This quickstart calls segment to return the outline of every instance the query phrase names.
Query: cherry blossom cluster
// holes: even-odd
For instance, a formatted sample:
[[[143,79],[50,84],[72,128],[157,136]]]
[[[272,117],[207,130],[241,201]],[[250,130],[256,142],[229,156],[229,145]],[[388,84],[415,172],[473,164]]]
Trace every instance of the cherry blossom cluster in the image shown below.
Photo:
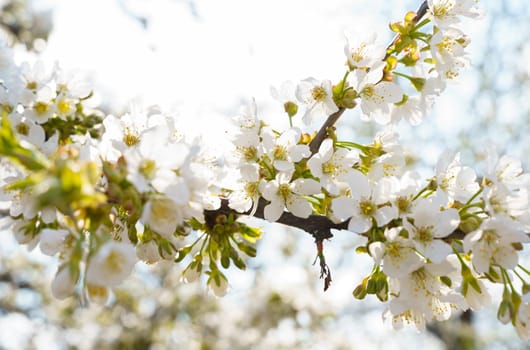
[[[461,16],[475,18],[481,15],[474,0],[429,0],[416,12],[407,13],[402,21],[390,24],[397,36],[387,48],[379,44],[374,34],[348,34],[345,47],[346,73],[336,82],[308,78],[296,84],[289,81],[270,91],[287,115],[291,127],[278,131],[259,117],[255,101],[243,107],[235,119],[236,131],[233,135],[233,152],[222,162],[208,152],[201,139],[187,140],[179,126],[179,118],[154,107],[133,111],[119,117],[102,113],[93,106],[91,89],[82,80],[56,66],[48,72],[42,63],[16,65],[12,52],[4,43],[0,48],[0,107],[2,127],[0,134],[0,203],[9,213],[1,224],[13,231],[18,241],[49,255],[58,255],[59,267],[51,288],[55,296],[62,299],[76,293],[95,301],[105,303],[111,290],[131,274],[137,262],[155,263],[163,259],[187,264],[181,278],[188,283],[204,275],[214,295],[225,296],[229,282],[220,267],[246,269],[246,258],[255,256],[260,231],[238,220],[240,216],[253,216],[275,222],[289,216],[315,237],[327,289],[331,279],[323,254],[323,232],[342,228],[365,238],[365,243],[356,250],[373,258],[373,269],[354,290],[353,295],[360,299],[371,293],[387,305],[384,315],[397,328],[410,323],[422,331],[431,320],[445,320],[461,310],[480,308],[492,302],[489,291],[495,283],[504,289],[497,316],[504,323],[512,322],[522,339],[530,339],[530,272],[519,264],[519,253],[529,241],[530,215],[529,194],[530,174],[524,172],[519,160],[490,151],[487,170],[480,178],[454,154],[443,153],[431,178],[424,179],[407,165],[405,153],[392,126],[402,119],[418,125],[435,99],[467,63],[465,48],[470,41],[459,27]],[[359,106],[362,121],[374,121],[386,127],[367,145],[344,139],[334,124],[343,112]],[[328,119],[319,129],[307,132],[322,116]],[[320,226],[311,225],[318,218]]]

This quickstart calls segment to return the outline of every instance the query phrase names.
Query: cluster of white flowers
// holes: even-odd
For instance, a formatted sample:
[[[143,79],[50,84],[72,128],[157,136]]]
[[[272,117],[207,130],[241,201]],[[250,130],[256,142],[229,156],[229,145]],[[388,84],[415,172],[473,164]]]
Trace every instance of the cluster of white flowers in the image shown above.
[[[74,293],[80,274],[81,262],[86,262],[87,293],[95,300],[106,301],[107,287],[115,287],[129,275],[138,259],[152,263],[164,258],[173,259],[180,244],[175,233],[180,230],[185,233],[188,219],[204,222],[204,210],[219,207],[219,198],[210,192],[216,175],[199,142],[186,140],[175,126],[175,117],[161,112],[154,108],[117,117],[110,115],[103,118],[100,112],[92,109],[90,98],[92,93],[88,84],[73,73],[64,72],[57,65],[48,71],[42,62],[16,64],[11,50],[3,42],[0,50],[3,61],[0,85],[0,108],[3,132],[9,126],[23,149],[30,150],[34,156],[42,155],[37,169],[27,167],[27,160],[17,153],[11,154],[12,162],[2,158],[2,176],[0,180],[0,200],[2,207],[8,208],[10,220],[3,225],[13,231],[18,241],[32,249],[39,244],[41,252],[50,255],[59,254],[61,265],[51,288],[57,297],[64,298]],[[90,203],[94,210],[101,210],[100,225],[85,231],[91,219],[70,201],[79,201],[79,205],[87,205],[85,196],[99,195],[97,203]],[[75,187],[80,193],[67,197],[74,191],[67,186]],[[7,153],[16,151],[9,145],[5,145]],[[94,175],[93,182],[83,177]],[[128,221],[126,215],[134,216]],[[31,173],[38,170],[38,176]]]
[[[375,35],[350,35],[345,48],[348,69],[339,83],[308,78],[296,85],[288,81],[270,93],[283,105],[291,126],[279,132],[258,117],[255,101],[242,108],[235,120],[238,129],[233,137],[234,152],[227,173],[237,172],[239,177],[228,186],[221,186],[220,174],[227,169],[214,168],[199,141],[190,142],[176,126],[178,119],[155,108],[136,110],[122,116],[104,116],[88,109],[90,93],[82,81],[56,67],[48,73],[42,63],[15,65],[10,49],[0,46],[1,67],[0,106],[2,121],[0,152],[7,157],[1,160],[0,199],[3,207],[9,207],[10,225],[19,242],[51,255],[59,254],[60,266],[51,288],[59,299],[72,294],[80,283],[92,301],[106,302],[109,289],[118,285],[131,273],[137,260],[153,263],[162,259],[189,260],[182,277],[185,282],[196,280],[205,269],[208,286],[217,297],[228,291],[228,281],[217,265],[227,268],[232,264],[243,270],[246,266],[239,253],[253,258],[260,231],[236,220],[239,214],[255,215],[275,223],[285,214],[310,221],[316,214],[333,228],[345,228],[366,238],[366,245],[358,250],[370,254],[374,261],[374,269],[353,292],[358,299],[372,293],[388,305],[385,315],[397,329],[408,323],[422,330],[430,320],[446,320],[457,310],[478,309],[490,302],[489,284],[504,284],[505,291],[499,309],[499,320],[512,323],[523,338],[530,339],[529,271],[519,265],[519,252],[530,239],[529,174],[524,173],[518,160],[490,152],[488,172],[479,180],[473,168],[463,165],[458,154],[443,153],[432,177],[423,182],[419,174],[407,168],[398,133],[389,128],[377,134],[373,142],[365,145],[340,139],[339,131],[327,123],[317,134],[302,133],[318,118],[329,117],[328,121],[359,105],[363,120],[390,126],[404,118],[413,124],[419,123],[434,99],[466,64],[465,49],[469,41],[458,25],[460,16],[477,17],[479,13],[474,0],[429,0],[425,19],[413,13],[390,26],[399,35],[387,49],[378,43]],[[319,257],[323,255],[322,240],[316,239]],[[411,85],[419,94],[410,95]],[[197,239],[186,243],[187,236]]]

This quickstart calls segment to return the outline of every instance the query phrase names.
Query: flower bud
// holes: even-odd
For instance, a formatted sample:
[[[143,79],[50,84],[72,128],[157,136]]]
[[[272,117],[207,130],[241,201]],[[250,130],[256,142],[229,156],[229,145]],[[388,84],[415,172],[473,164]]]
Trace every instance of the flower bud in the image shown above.
[[[506,324],[511,321],[512,317],[514,313],[513,306],[511,302],[507,300],[503,300],[500,305],[498,310],[497,317],[500,322],[504,324]]]

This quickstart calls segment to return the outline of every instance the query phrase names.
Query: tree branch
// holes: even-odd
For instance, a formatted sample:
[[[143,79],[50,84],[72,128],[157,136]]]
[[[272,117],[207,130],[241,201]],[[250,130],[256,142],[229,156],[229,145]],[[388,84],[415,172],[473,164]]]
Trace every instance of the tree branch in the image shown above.
[[[320,129],[314,139],[310,142],[309,147],[312,154],[317,153],[322,143],[328,134],[328,128],[332,127],[338,120],[345,110],[342,106],[338,111],[330,115]]]
[[[307,218],[300,218],[288,212],[284,212],[276,222],[289,226],[298,228],[311,234],[315,239],[315,241],[320,241],[334,237],[331,233],[331,229],[347,229],[349,222],[335,223],[328,218],[322,215],[311,215]],[[217,216],[222,215],[228,216],[231,214],[237,216],[244,215],[251,216],[262,219],[265,219],[264,212],[264,207],[268,204],[266,200],[260,197],[257,209],[255,213],[251,215],[250,211],[244,213],[240,213],[230,208],[227,199],[222,199],[220,208],[216,210],[205,210],[204,213],[206,222],[213,225]]]

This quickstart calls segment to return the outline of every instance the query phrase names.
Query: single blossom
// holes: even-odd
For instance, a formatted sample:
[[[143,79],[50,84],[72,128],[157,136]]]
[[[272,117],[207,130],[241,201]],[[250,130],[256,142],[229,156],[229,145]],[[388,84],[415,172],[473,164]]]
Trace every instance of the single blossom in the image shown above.
[[[377,41],[377,33],[373,32],[372,33],[362,32],[354,33],[345,34],[346,39],[346,43],[344,47],[344,52],[347,58],[350,69],[367,68],[371,67],[377,63],[383,61],[385,54],[385,46]]]
[[[460,222],[460,218],[457,209],[451,208],[442,210],[438,198],[420,198],[403,224],[418,251],[424,256],[434,262],[439,263],[445,259],[452,251],[451,246],[441,239],[450,235],[458,226]]]
[[[515,243],[526,243],[530,242],[530,238],[510,219],[503,217],[494,217],[484,220],[478,229],[466,235],[464,239],[464,250],[467,252],[472,252],[472,262],[475,269],[478,273],[485,273],[489,271],[491,265],[499,265],[506,269],[514,269],[518,262],[518,254],[513,245]]]
[[[386,229],[384,235],[387,241],[381,242],[375,242],[369,245],[369,250],[376,263],[383,265],[383,271],[387,276],[399,278],[405,276],[418,269],[427,262],[417,253],[411,240],[401,237],[400,234],[402,227],[395,227],[390,229]]]
[[[339,195],[341,184],[345,182],[355,163],[359,161],[358,153],[342,148],[334,150],[333,141],[332,139],[325,139],[320,146],[319,151],[308,160],[307,164],[313,175],[318,178],[323,188],[324,188],[332,195]]]
[[[110,241],[102,246],[90,259],[87,266],[86,278],[87,282],[95,285],[102,286],[114,287],[120,284],[127,277],[131,274],[137,261],[135,249],[131,244],[113,241]]]
[[[459,16],[463,16],[471,18],[477,18],[481,16],[481,12],[477,6],[478,1],[474,0],[428,0],[428,7],[427,14],[435,26],[444,29],[451,27],[460,22]]]
[[[277,221],[282,214],[285,208],[294,215],[299,217],[306,218],[312,213],[312,206],[303,196],[319,193],[321,186],[316,180],[301,178],[291,182],[292,174],[284,173],[279,173],[274,180],[262,183],[260,190],[264,198],[271,202],[264,208],[264,215],[267,220],[272,221]]]
[[[360,99],[360,105],[362,113],[361,118],[366,121],[373,120],[381,124],[388,124],[391,120],[390,111],[391,105],[402,100],[402,91],[400,87],[393,82],[381,81],[383,77],[383,69],[385,65],[381,62],[373,66],[368,72],[364,70],[356,70],[350,74],[348,78],[351,85],[357,92]]]
[[[285,131],[278,137],[271,129],[268,128],[262,132],[262,141],[265,152],[272,161],[275,169],[284,172],[290,172],[294,171],[294,163],[301,161],[302,159],[310,156],[311,154],[309,147],[305,144],[299,144],[301,133],[300,129],[296,128],[291,128]]]
[[[366,176],[357,170],[353,170],[347,179],[350,189],[350,197],[339,197],[333,200],[331,207],[334,215],[338,220],[343,221],[349,219],[348,230],[358,233],[363,233],[369,230],[372,226],[374,222],[380,228],[398,216],[397,208],[391,205],[393,191],[392,186],[393,182],[385,178],[382,179],[374,185],[371,184]]]
[[[313,78],[308,78],[300,82],[296,90],[296,95],[299,101],[307,107],[306,112],[302,118],[302,120],[306,125],[310,125],[314,118],[329,115],[339,110],[334,102],[331,81],[327,80],[320,81]]]

